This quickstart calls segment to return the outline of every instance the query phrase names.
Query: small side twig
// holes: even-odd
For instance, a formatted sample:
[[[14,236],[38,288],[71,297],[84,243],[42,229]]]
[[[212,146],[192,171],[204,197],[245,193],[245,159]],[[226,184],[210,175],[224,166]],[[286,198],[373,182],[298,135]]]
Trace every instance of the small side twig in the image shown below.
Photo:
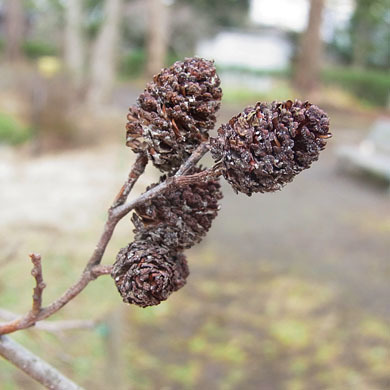
[[[117,195],[110,209],[112,209],[125,202],[134,185],[138,179],[144,172],[146,166],[148,162],[148,157],[144,154],[139,154],[128,176],[128,178]]]
[[[43,291],[46,286],[45,281],[44,283],[43,278],[41,260],[41,255],[33,253],[29,255],[33,264],[33,268],[31,273],[34,278],[36,282],[36,286],[33,291],[33,302],[31,311],[30,315],[32,319],[38,317],[42,307],[42,297]]]
[[[192,175],[186,175],[209,150],[209,145],[206,143],[202,143],[183,164],[174,176],[168,177],[166,181],[152,188],[132,201],[125,203],[130,192],[136,182],[145,169],[147,162],[144,155],[139,156],[134,164],[126,181],[119,192],[108,212],[108,217],[104,227],[103,232],[94,251],[82,273],[80,279],[72,286],[67,289],[63,295],[46,307],[42,307],[42,293],[45,286],[43,281],[40,256],[35,254],[31,256],[34,266],[32,273],[36,281],[36,286],[34,290],[33,303],[33,307],[31,311],[25,315],[19,318],[4,324],[0,324],[0,334],[7,334],[34,326],[36,322],[44,320],[54,314],[80,293],[91,281],[102,275],[109,274],[112,267],[99,265],[116,226],[119,221],[133,209],[168,190],[191,184],[209,180],[216,177],[220,174],[212,168]]]
[[[38,312],[33,309],[25,315],[4,324],[0,324],[0,334],[8,334],[23,329],[29,328],[35,325],[35,323],[47,318],[55,313],[76,296],[93,280],[102,275],[110,274],[111,270],[111,266],[99,265],[86,272],[83,272],[79,280],[72,286],[60,297],[47,307],[41,308]],[[36,304],[35,300],[32,305]]]
[[[205,142],[199,145],[191,155],[182,165],[176,173],[175,176],[178,177],[186,174],[191,168],[195,166],[204,155],[208,152],[210,148],[210,144]]]

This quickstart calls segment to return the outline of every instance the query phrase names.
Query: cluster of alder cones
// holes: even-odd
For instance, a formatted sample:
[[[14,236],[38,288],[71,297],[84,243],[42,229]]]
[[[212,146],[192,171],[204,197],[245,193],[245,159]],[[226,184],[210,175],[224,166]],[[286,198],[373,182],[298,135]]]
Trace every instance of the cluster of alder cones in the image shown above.
[[[126,129],[126,144],[136,153],[143,153],[165,175],[160,178],[161,182],[172,176],[201,143],[209,142],[216,169],[231,185],[235,192],[242,192],[248,195],[258,192],[272,192],[280,189],[303,170],[309,168],[312,162],[317,160],[329,137],[329,118],[325,112],[308,102],[292,101],[265,103],[260,102],[248,107],[219,128],[216,137],[209,138],[209,131],[215,127],[216,113],[220,107],[222,92],[219,79],[213,62],[199,58],[189,58],[175,63],[155,76],[138,99],[136,104],[130,107]],[[184,250],[201,241],[210,228],[213,220],[217,215],[222,194],[218,177],[214,174],[203,181],[173,190],[153,198],[136,209],[132,219],[135,229],[134,241],[119,251],[111,273],[124,301],[144,307],[158,304],[184,285],[189,272]],[[202,172],[202,167],[192,168],[191,174]]]

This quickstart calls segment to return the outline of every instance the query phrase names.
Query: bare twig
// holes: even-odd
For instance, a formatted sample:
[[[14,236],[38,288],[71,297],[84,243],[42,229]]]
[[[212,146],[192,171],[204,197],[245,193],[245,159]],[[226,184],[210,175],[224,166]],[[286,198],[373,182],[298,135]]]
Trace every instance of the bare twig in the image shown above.
[[[108,217],[101,237],[79,280],[72,286],[60,297],[47,307],[41,308],[41,301],[42,291],[44,287],[40,262],[41,260],[39,255],[30,255],[34,264],[33,275],[36,278],[37,286],[34,290],[34,298],[32,310],[24,316],[4,324],[0,324],[0,334],[6,334],[33,326],[37,322],[48,318],[59,310],[82,291],[91,281],[102,275],[110,273],[112,267],[99,265],[116,226],[119,221],[133,209],[170,189],[209,180],[219,175],[219,173],[212,169],[207,170],[191,175],[186,175],[209,150],[208,144],[204,143],[199,146],[182,166],[174,176],[168,178],[162,183],[154,187],[134,200],[127,203],[124,203],[138,178],[144,171],[147,162],[144,155],[138,157],[127,179],[108,212]]]
[[[31,273],[34,278],[36,282],[36,286],[33,291],[33,300],[32,309],[30,313],[31,317],[34,318],[38,316],[41,310],[42,304],[42,297],[43,291],[46,286],[43,280],[41,261],[41,255],[33,253],[29,255],[33,264],[33,268]]]
[[[67,303],[80,293],[88,284],[91,281],[102,275],[109,274],[111,271],[111,266],[106,266],[100,265],[93,267],[90,271],[83,272],[79,280],[72,286],[60,297],[47,307],[40,308],[39,312],[35,312],[32,310],[25,315],[4,324],[0,324],[0,334],[6,334],[14,332],[18,330],[25,329],[35,325],[35,323],[47,318],[55,313],[63,307]]]
[[[123,185],[116,197],[111,208],[112,209],[119,205],[124,203],[126,200],[134,185],[138,179],[144,172],[146,166],[148,162],[148,157],[144,154],[139,154],[134,164],[132,169],[129,174],[127,181]]]
[[[136,199],[125,204],[118,206],[113,212],[113,216],[120,219],[126,215],[132,210],[136,207],[141,205],[144,203],[149,201],[155,197],[162,194],[167,191],[174,188],[179,188],[188,185],[210,180],[220,175],[220,173],[213,170],[213,169],[209,169],[192,175],[184,176],[176,176],[168,177],[165,181],[154,187],[149,190],[141,195]]]
[[[188,159],[184,162],[175,175],[176,177],[184,175],[193,167],[197,164],[200,159],[209,151],[210,145],[209,143],[201,143]]]
[[[42,307],[42,295],[45,285],[43,279],[41,263],[41,256],[37,254],[30,255],[33,265],[32,274],[37,284],[34,289],[32,309],[26,314],[17,318],[7,318],[8,322],[0,325],[0,354],[6,359],[35,379],[50,389],[81,389],[77,385],[65,377],[53,367],[16,343],[11,339],[3,335],[31,327],[40,321],[38,328],[49,330],[69,329],[82,326],[93,325],[76,321],[40,322],[58,311],[75,297],[93,280],[102,275],[110,274],[112,266],[99,265],[118,222],[133,209],[137,206],[170,189],[202,181],[207,181],[221,174],[215,169],[206,170],[192,175],[186,175],[209,150],[209,145],[205,143],[200,145],[180,168],[174,176],[168,177],[166,181],[149,190],[131,202],[125,203],[135,183],[144,171],[147,164],[147,159],[145,155],[138,156],[126,181],[108,211],[108,217],[98,243],[78,281],[66,290],[64,294],[46,307]]]
[[[192,175],[183,180],[183,175],[196,165],[199,160],[209,151],[209,145],[206,143],[201,144],[183,164],[174,176],[169,178],[164,182],[146,192],[131,202],[124,203],[129,193],[121,192],[118,195],[121,200],[121,204],[116,204],[116,199],[114,202],[115,206],[110,207],[107,220],[104,227],[103,232],[97,245],[92,255],[85,268],[86,271],[100,263],[106,248],[111,238],[117,223],[133,209],[143,203],[173,187],[183,185],[185,180],[189,181],[185,184],[197,183],[200,178],[207,179],[207,175],[215,176],[216,172],[208,170],[208,174],[203,173]],[[134,165],[140,164],[136,170],[133,166],[132,172],[135,170],[140,173],[142,161],[139,157]],[[130,174],[128,179],[122,188],[126,186],[132,174]],[[136,180],[139,176],[135,176],[135,180],[130,189],[132,188]]]
[[[81,390],[83,389],[66,377],[49,364],[41,359],[39,357],[23,347],[7,336],[0,336],[0,355],[23,371],[28,375],[49,389],[64,390]]]

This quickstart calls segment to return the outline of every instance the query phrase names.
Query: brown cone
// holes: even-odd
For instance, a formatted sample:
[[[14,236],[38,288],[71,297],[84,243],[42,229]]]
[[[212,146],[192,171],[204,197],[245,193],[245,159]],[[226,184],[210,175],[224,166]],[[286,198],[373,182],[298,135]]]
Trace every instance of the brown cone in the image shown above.
[[[130,107],[128,116],[126,144],[136,153],[146,152],[149,158],[157,168],[164,172],[168,172],[179,167],[183,162],[201,142],[208,139],[208,131],[214,128],[216,120],[215,113],[219,110],[222,93],[220,86],[220,81],[215,68],[213,62],[199,58],[188,58],[183,61],[179,61],[161,71],[146,88],[140,96],[136,105]]]
[[[165,248],[151,245],[147,242],[135,241],[119,251],[111,273],[119,292],[126,303],[135,304],[141,307],[157,305],[162,301],[166,300],[172,292],[176,291],[185,285],[189,272],[186,259],[182,253],[172,252]]]
[[[218,202],[222,197],[219,180],[215,179],[207,182],[201,182],[176,189],[168,193],[156,197],[135,209],[136,213],[133,214],[132,220],[136,228],[135,231],[135,240],[146,240],[158,245],[163,245],[170,248],[182,250],[187,249],[200,242],[210,228],[213,220],[217,215],[219,208]],[[198,168],[189,173],[196,173],[203,170]],[[153,184],[149,189],[157,184]]]
[[[211,139],[211,152],[214,158],[221,163],[224,176],[236,192],[242,192],[249,195],[255,192],[272,192],[280,189],[303,170],[309,168],[312,162],[318,159],[320,151],[324,149],[327,138],[331,137],[329,130],[329,119],[326,113],[316,106],[306,102],[288,100],[284,102],[274,102],[270,104],[257,103],[255,107],[250,106],[219,128],[217,137]]]

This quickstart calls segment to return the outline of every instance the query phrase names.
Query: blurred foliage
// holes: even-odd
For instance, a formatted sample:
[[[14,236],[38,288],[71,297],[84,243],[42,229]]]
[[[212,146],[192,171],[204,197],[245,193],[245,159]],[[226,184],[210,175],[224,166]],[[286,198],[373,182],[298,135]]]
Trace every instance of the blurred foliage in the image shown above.
[[[90,40],[95,38],[100,27],[103,19],[103,10],[104,0],[87,0],[84,1],[85,29],[87,36]]]
[[[354,65],[362,68],[367,67],[385,69],[390,70],[390,49],[389,45],[390,39],[390,4],[389,0],[357,0],[354,13],[347,28],[346,29],[337,31],[329,47],[331,53],[335,54],[338,60],[345,64]]]
[[[349,91],[357,96],[361,99],[366,101],[371,104],[385,107],[389,102],[390,80],[390,76],[388,73],[371,70],[344,68],[330,68],[324,70],[322,73],[323,80],[328,83],[337,85]]]
[[[145,50],[139,48],[135,48],[121,58],[120,67],[120,74],[125,77],[136,77],[140,76],[143,72],[144,68],[146,64],[146,57]]]
[[[23,50],[25,54],[28,58],[35,59],[44,56],[54,56],[58,55],[58,48],[56,47],[51,43],[45,42],[47,41],[32,40],[28,40],[23,43]]]
[[[14,145],[20,144],[26,141],[31,138],[32,134],[32,130],[20,123],[17,119],[10,115],[0,112],[0,144],[2,143]]]
[[[183,3],[191,5],[195,9],[206,15],[212,19],[215,25],[222,27],[236,27],[245,24],[247,19],[249,4],[249,0],[213,0],[215,1],[201,0],[194,1],[188,0],[177,0],[177,3]]]
[[[390,49],[389,45],[390,39],[390,4],[389,0],[356,0],[356,8],[350,24],[350,32],[352,45],[354,52],[354,64],[362,66],[373,66],[390,69]]]

